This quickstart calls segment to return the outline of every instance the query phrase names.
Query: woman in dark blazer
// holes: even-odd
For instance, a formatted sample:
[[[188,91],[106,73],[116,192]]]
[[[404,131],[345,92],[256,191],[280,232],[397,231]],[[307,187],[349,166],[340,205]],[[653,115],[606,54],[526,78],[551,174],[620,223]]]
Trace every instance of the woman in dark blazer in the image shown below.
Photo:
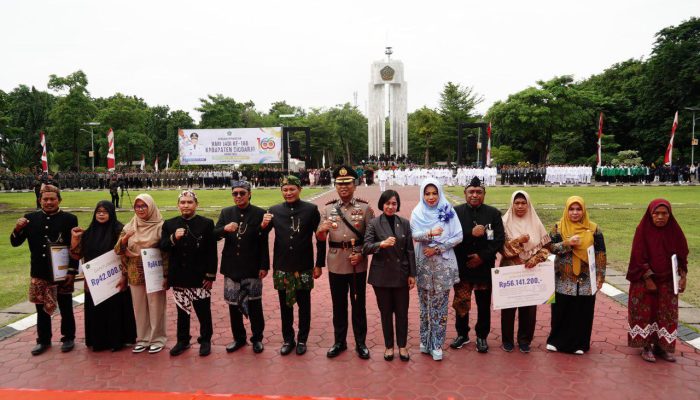
[[[408,361],[410,357],[407,346],[409,292],[415,285],[415,277],[416,269],[413,244],[409,220],[395,214],[400,208],[400,198],[398,192],[391,190],[382,192],[378,202],[378,207],[383,213],[371,220],[366,230],[363,247],[363,255],[373,254],[367,281],[373,286],[381,316],[381,320],[386,349],[384,353],[384,360],[389,361],[393,360],[394,354],[394,316],[396,327],[396,339],[399,349],[399,356],[402,361]]]

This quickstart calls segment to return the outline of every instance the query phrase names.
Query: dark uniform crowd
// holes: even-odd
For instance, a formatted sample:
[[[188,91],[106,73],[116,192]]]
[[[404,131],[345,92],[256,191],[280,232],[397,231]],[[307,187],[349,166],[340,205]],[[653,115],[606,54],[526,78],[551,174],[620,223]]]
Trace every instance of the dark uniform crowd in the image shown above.
[[[501,184],[515,185],[526,184],[530,185],[537,184],[544,184],[546,176],[546,168],[544,165],[516,166],[518,165],[512,166],[505,165],[500,167],[501,180]]]

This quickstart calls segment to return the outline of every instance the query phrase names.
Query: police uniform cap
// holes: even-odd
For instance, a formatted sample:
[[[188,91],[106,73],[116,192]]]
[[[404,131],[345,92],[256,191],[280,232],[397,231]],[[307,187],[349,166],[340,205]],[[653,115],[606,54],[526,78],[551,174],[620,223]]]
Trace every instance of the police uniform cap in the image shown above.
[[[336,168],[333,172],[333,177],[336,183],[348,183],[353,182],[358,177],[356,172],[353,168],[343,165]]]

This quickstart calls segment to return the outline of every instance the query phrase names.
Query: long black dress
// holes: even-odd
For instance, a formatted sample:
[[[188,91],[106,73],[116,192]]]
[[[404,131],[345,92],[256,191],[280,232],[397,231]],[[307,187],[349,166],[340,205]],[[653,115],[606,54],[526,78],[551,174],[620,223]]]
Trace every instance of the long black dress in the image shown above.
[[[128,288],[95,306],[86,285],[85,296],[85,343],[95,351],[100,351],[108,349],[115,351],[123,348],[125,344],[134,343],[136,336],[136,328],[132,302],[130,292]],[[114,204],[108,201],[100,201],[96,207],[91,224],[82,236],[82,255],[87,262],[109,251],[113,250],[123,226],[117,219]],[[109,213],[109,220],[103,224],[98,223],[94,215],[99,207],[105,208]]]

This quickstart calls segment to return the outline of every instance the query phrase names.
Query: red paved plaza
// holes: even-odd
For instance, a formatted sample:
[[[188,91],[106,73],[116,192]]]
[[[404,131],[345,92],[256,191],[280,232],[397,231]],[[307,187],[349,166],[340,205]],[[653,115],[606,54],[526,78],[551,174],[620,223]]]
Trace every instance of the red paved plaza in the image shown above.
[[[250,345],[232,354],[226,354],[225,345],[232,341],[227,306],[223,300],[221,275],[214,286],[213,305],[214,332],[212,354],[208,357],[199,357],[197,344],[181,356],[170,357],[167,350],[175,343],[175,306],[169,294],[168,315],[168,348],[158,354],[132,354],[128,349],[115,353],[89,351],[83,344],[83,306],[75,309],[78,331],[75,350],[66,354],[60,352],[57,317],[54,321],[54,347],[43,355],[35,357],[30,354],[35,338],[35,327],[0,342],[0,388],[62,390],[176,392],[193,394],[190,398],[204,398],[203,394],[235,394],[239,395],[432,399],[492,398],[513,399],[619,398],[652,399],[700,399],[700,352],[680,341],[677,347],[678,363],[672,364],[660,360],[654,365],[639,358],[639,351],[626,346],[626,308],[602,294],[598,294],[591,352],[583,356],[549,353],[544,348],[550,320],[549,306],[539,306],[537,330],[531,354],[506,353],[500,349],[500,313],[493,312],[489,354],[478,354],[472,343],[459,350],[446,349],[443,361],[437,362],[418,351],[418,310],[417,293],[413,291],[411,299],[409,334],[410,362],[384,361],[382,355],[384,349],[379,314],[373,292],[369,286],[367,292],[368,330],[367,344],[372,352],[371,360],[361,360],[350,350],[335,359],[327,359],[325,353],[333,343],[331,301],[325,269],[312,292],[312,323],[307,355],[281,357],[278,351],[282,341],[277,295],[268,276],[265,281],[264,304],[266,324],[263,354],[254,354]],[[417,187],[397,188],[402,197],[402,216],[408,217],[418,198]],[[357,195],[369,200],[376,212],[378,186],[357,189]],[[0,391],[0,398],[27,398],[27,392]],[[453,309],[449,311],[448,341],[455,337]],[[38,393],[46,398],[71,398],[70,394]],[[320,205],[331,199],[335,194],[329,193],[315,201]],[[196,338],[199,326],[193,317],[192,334]],[[350,328],[348,343],[350,349],[355,348]],[[137,393],[128,398],[141,398]]]

